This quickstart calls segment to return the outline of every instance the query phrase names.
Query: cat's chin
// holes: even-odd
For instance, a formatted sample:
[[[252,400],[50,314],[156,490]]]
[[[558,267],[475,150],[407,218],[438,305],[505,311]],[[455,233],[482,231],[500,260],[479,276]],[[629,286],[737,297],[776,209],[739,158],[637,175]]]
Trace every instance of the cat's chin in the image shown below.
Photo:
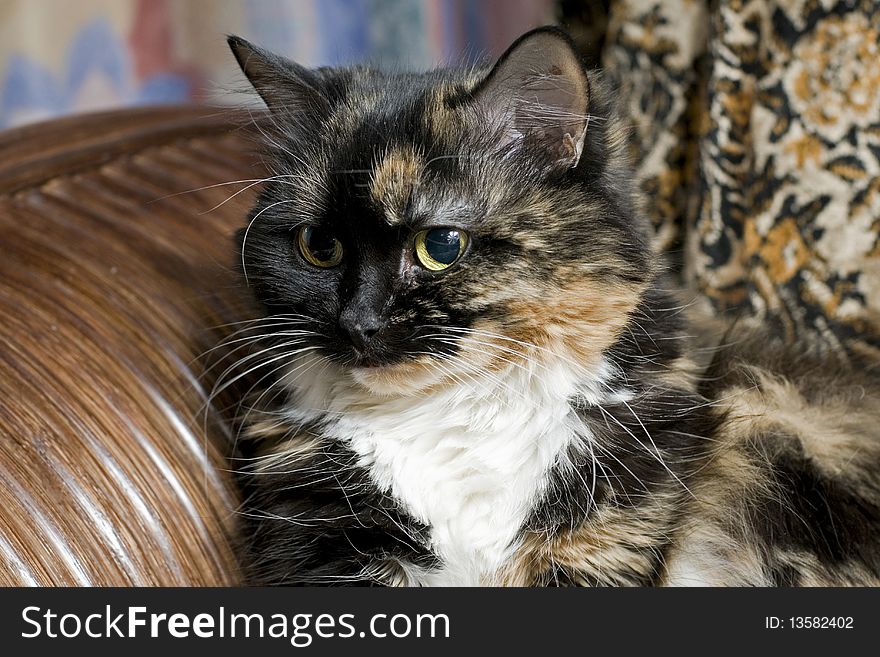
[[[352,378],[356,383],[373,394],[384,396],[408,396],[417,394],[442,383],[446,376],[426,360],[419,359],[411,362],[380,366],[366,367],[353,367],[349,370]]]

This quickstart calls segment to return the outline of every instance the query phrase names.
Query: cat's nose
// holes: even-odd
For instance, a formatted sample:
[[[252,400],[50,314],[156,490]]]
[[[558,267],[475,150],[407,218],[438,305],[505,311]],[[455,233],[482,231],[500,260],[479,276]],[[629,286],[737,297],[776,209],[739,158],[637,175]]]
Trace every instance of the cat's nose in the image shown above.
[[[340,317],[340,326],[348,335],[353,345],[358,349],[362,350],[369,347],[383,326],[383,322],[376,312],[358,312],[353,308],[351,312],[347,309]]]

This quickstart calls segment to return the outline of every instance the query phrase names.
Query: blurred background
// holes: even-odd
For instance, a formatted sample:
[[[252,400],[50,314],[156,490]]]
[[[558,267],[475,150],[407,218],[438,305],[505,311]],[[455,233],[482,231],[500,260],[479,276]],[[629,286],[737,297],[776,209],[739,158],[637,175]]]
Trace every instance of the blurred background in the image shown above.
[[[554,21],[557,10],[555,0],[75,0],[0,0],[0,128],[69,113],[127,105],[196,101],[233,102],[241,101],[223,90],[240,87],[237,69],[224,41],[224,34],[237,34],[307,65],[330,65],[366,61],[421,70],[443,62],[498,54],[524,30]]]

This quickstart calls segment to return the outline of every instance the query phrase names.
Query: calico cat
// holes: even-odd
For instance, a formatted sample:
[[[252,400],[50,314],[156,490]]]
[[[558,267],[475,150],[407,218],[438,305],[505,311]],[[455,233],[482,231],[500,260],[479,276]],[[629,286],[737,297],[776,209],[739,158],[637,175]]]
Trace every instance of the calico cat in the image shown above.
[[[568,36],[550,27],[521,36],[491,68],[437,70],[423,74],[385,73],[363,67],[306,69],[233,36],[228,41],[242,69],[271,111],[266,143],[274,170],[239,236],[242,275],[266,314],[254,327],[260,347],[241,361],[264,375],[247,414],[240,454],[246,565],[254,584],[461,585],[880,585],[880,378],[875,364],[854,355],[831,361],[738,326],[704,333],[714,348],[697,347],[691,336],[700,332],[672,291],[639,208],[626,158],[626,128],[599,73],[585,70]]]

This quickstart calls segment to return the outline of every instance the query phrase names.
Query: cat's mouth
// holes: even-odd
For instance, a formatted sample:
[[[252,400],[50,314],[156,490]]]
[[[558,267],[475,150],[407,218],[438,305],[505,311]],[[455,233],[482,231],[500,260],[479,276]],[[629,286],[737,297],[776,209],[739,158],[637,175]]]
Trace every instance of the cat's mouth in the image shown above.
[[[377,370],[399,364],[399,361],[391,360],[387,358],[383,358],[373,353],[354,352],[350,367],[354,370],[360,369],[371,370]]]
[[[373,358],[358,358],[357,364],[349,365],[349,372],[353,380],[374,394],[387,395],[408,395],[415,394],[438,383],[443,378],[437,368],[431,366],[430,358],[422,357],[413,360],[388,362]]]

